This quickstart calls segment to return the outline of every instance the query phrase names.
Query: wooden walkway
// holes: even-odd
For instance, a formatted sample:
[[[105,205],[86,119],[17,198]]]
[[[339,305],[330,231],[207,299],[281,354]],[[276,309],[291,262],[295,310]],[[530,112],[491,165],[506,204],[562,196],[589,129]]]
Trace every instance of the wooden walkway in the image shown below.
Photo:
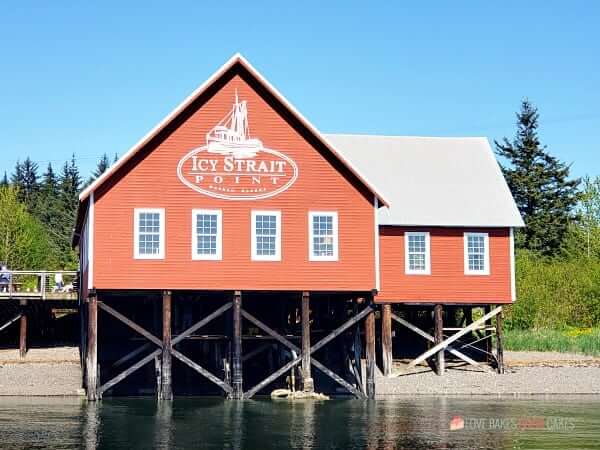
[[[0,300],[37,300],[74,301],[78,299],[78,272],[74,271],[11,271],[4,274],[0,274]],[[6,276],[8,276],[8,284],[6,281]]]

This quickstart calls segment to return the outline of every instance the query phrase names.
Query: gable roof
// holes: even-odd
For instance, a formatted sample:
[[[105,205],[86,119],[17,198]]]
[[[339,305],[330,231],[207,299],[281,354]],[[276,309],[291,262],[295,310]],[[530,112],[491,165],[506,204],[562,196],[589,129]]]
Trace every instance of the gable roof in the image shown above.
[[[93,192],[100,186],[166,127],[195,100],[207,90],[238,63],[244,68],[272,95],[324,145],[367,189],[377,197],[382,205],[388,205],[388,201],[349,161],[345,159],[323,135],[276,89],[238,52],[231,58],[209,78],[147,134],[123,155],[105,172],[79,194],[80,204]]]
[[[388,225],[512,227],[523,227],[524,223],[487,139],[483,138],[450,138],[328,134],[327,138],[342,154],[379,186],[390,201],[389,208],[379,210],[380,225]]]

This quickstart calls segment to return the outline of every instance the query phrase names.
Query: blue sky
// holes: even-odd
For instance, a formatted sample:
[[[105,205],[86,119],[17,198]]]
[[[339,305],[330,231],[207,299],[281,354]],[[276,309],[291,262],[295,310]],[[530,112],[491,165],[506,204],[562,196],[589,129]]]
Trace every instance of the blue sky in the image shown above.
[[[491,140],[514,135],[514,113],[525,95],[539,107],[541,115],[541,138],[553,154],[570,163],[576,176],[600,174],[600,3],[591,1],[471,2],[356,2],[294,2],[284,7],[285,2],[101,2],[21,2],[4,3],[0,16],[0,173],[12,171],[15,161],[28,155],[45,167],[49,161],[58,166],[74,152],[86,177],[101,153],[122,154],[238,50],[323,132],[448,136],[487,136]]]

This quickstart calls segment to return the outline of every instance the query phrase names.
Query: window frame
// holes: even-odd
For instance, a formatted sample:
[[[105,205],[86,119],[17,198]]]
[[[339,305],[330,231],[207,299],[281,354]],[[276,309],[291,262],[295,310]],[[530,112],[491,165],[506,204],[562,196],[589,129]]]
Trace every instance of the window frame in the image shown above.
[[[490,262],[489,239],[489,233],[485,232],[464,232],[464,275],[477,275],[481,276],[490,275]],[[469,268],[469,262],[468,241],[469,237],[484,237],[484,270],[473,270]]]
[[[192,260],[222,260],[222,241],[223,237],[222,222],[222,209],[192,209],[191,224],[192,240]],[[215,255],[198,253],[198,247],[197,218],[198,215],[217,215],[216,251]]]
[[[251,259],[254,261],[281,261],[282,257],[281,245],[282,235],[282,216],[280,210],[251,210]],[[257,250],[256,218],[261,215],[276,216],[275,252],[275,255],[258,255]]]
[[[338,215],[337,211],[309,211],[308,216],[308,232],[309,240],[308,238],[309,261],[339,261],[339,228]],[[314,255],[314,231],[313,226],[314,218],[318,216],[328,216],[332,217],[333,247],[333,255]]]
[[[144,260],[161,259],[165,259],[165,208],[134,208],[134,259]],[[141,254],[139,244],[140,232],[139,228],[140,220],[140,213],[159,213],[159,252],[156,254]]]
[[[405,274],[410,275],[431,275],[431,258],[430,235],[430,231],[405,231],[404,234],[405,263]],[[419,269],[410,269],[410,261],[409,240],[410,236],[425,236],[425,268],[421,270]]]

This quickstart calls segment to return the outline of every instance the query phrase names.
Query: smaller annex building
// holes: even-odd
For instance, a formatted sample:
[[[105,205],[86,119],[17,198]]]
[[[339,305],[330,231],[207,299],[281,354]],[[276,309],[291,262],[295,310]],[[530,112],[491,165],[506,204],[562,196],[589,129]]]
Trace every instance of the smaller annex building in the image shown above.
[[[404,346],[393,344],[392,320],[417,329],[416,333],[437,344],[414,360],[415,364],[435,356],[439,373],[443,370],[445,353],[474,365],[477,359],[449,345],[467,334],[490,328],[485,323],[502,311],[500,305],[515,301],[513,229],[524,225],[486,138],[440,138],[322,134],[240,55],[235,55],[81,194],[74,241],[80,252],[82,318],[87,395],[91,401],[109,394],[154,393],[167,400],[174,394],[224,393],[231,398],[249,398],[296,379],[304,391],[348,392],[359,397],[375,395],[374,371],[377,360],[386,374],[392,372],[392,355]],[[433,322],[434,336],[410,323],[420,315]],[[450,343],[444,342],[444,322],[464,331]],[[483,320],[472,322],[470,307],[487,307]],[[362,373],[360,358],[366,358],[366,375]],[[462,307],[462,324],[453,324]]]

